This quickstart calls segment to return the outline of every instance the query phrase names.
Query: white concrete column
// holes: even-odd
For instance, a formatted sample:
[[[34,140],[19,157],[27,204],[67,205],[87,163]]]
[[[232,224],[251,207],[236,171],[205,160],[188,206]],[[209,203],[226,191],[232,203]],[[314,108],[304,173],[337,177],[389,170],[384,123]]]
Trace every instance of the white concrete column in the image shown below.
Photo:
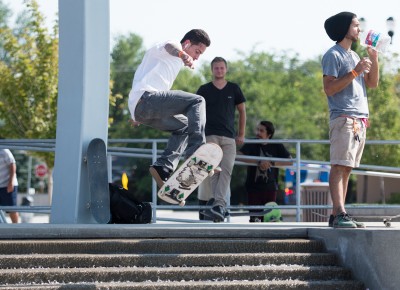
[[[108,99],[109,87],[110,27],[109,22],[109,0],[59,0],[59,85],[55,165],[54,172],[54,185],[50,223],[95,223],[87,206],[90,200],[86,167],[83,161],[88,144],[92,138],[102,138],[107,144],[109,103]]]

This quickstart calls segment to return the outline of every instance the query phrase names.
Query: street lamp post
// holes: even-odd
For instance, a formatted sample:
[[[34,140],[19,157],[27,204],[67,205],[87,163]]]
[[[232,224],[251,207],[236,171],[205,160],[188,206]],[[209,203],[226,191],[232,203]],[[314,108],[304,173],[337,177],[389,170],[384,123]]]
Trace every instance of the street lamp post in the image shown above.
[[[395,25],[395,21],[393,17],[389,17],[386,21],[386,23],[388,31],[388,35],[390,36],[391,40],[391,42],[390,42],[392,45],[392,41],[394,33]]]
[[[360,27],[360,31],[363,32],[365,31],[366,27],[366,19],[364,17],[360,17],[359,19]]]

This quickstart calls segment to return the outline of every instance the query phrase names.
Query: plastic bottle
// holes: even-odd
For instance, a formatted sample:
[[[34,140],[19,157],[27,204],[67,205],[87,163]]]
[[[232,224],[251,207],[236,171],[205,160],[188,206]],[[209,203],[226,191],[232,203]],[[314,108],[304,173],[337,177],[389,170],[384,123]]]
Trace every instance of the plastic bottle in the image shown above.
[[[390,37],[383,34],[375,31],[374,30],[370,30],[366,32],[362,32],[360,36],[360,43],[361,45],[366,47],[370,47],[378,51],[378,52],[383,53],[387,50],[390,43]]]

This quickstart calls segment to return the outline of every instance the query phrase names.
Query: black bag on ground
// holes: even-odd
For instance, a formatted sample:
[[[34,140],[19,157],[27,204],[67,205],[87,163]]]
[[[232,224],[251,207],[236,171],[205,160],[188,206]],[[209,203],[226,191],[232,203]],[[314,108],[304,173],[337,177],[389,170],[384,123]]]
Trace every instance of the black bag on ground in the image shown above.
[[[152,219],[152,207],[150,202],[140,202],[135,199],[130,192],[117,184],[109,183],[110,198],[110,202],[111,220],[109,223],[114,224],[142,224],[151,223]]]

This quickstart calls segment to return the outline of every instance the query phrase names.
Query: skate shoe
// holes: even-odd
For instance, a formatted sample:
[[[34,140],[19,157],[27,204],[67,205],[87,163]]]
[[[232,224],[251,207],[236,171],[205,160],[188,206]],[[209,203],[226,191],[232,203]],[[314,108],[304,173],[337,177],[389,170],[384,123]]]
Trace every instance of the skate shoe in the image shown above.
[[[347,213],[343,212],[343,213],[336,215],[333,222],[333,227],[336,228],[357,228],[357,226],[348,215]]]
[[[159,188],[160,186],[160,189],[163,185],[168,179],[172,174],[172,172],[168,169],[164,167],[155,165],[151,165],[153,166],[150,166],[149,171],[152,176],[155,180]]]
[[[221,206],[218,205],[213,207],[212,206],[211,210],[210,210],[214,217],[214,222],[223,222],[225,218],[225,209]]]

